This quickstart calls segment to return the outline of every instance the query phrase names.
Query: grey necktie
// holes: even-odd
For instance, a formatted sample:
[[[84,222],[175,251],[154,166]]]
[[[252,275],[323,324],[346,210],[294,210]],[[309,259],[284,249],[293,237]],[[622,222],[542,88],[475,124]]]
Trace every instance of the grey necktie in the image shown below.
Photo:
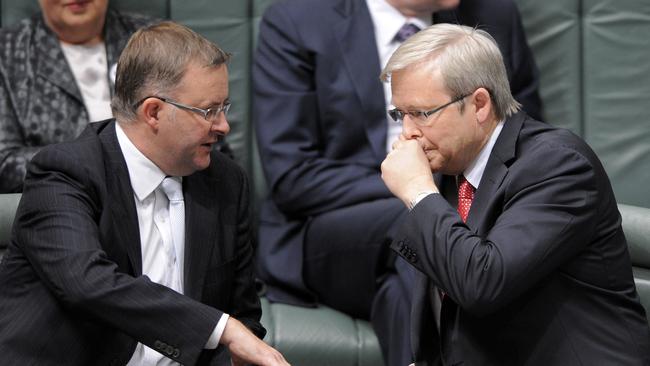
[[[185,220],[185,215],[184,200],[180,178],[176,177],[166,177],[161,184],[161,188],[166,195],[169,201],[169,213],[171,224],[172,239],[173,241],[175,253],[175,257],[177,261],[182,261],[184,257]],[[183,267],[181,263],[177,264],[179,269]],[[179,274],[182,279],[182,273],[179,273]]]

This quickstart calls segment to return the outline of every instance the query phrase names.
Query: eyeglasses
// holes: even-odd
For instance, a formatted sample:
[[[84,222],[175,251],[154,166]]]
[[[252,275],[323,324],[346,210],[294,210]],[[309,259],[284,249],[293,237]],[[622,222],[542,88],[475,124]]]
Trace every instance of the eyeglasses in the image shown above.
[[[218,118],[220,113],[223,112],[226,116],[231,106],[231,104],[228,100],[218,107],[205,109],[200,108],[186,105],[163,97],[155,96],[147,96],[135,104],[133,108],[137,108],[141,104],[148,98],[155,98],[179,108],[183,109],[202,115],[205,120],[211,123],[216,122]]]
[[[438,112],[451,105],[462,100],[472,94],[470,93],[462,96],[458,97],[447,103],[434,109],[427,111],[403,111],[396,108],[388,110],[390,116],[396,123],[402,124],[404,119],[405,115],[409,115],[418,126],[423,127],[428,127],[428,118],[435,113]]]

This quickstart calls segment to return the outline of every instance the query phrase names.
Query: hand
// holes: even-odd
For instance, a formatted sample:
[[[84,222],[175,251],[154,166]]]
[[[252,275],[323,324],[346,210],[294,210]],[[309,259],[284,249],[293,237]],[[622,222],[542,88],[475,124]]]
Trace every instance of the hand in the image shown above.
[[[240,322],[232,317],[230,317],[227,322],[223,333],[220,342],[229,349],[232,359],[232,366],[244,366],[248,364],[253,364],[261,366],[288,366],[289,364],[278,351],[266,344]]]
[[[393,149],[387,156],[381,165],[382,173],[382,178],[391,192],[403,201],[407,207],[419,192],[426,191],[439,192],[434,182],[428,160],[424,152],[416,140],[408,140],[400,139],[393,143]]]

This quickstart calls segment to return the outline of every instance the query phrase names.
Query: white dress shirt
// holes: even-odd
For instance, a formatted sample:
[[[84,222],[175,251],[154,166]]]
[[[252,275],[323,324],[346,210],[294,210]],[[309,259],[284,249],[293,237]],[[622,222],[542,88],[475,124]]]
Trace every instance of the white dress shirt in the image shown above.
[[[384,0],[366,0],[374,26],[374,32],[381,68],[384,68],[393,52],[397,49],[400,43],[394,40],[395,35],[405,23],[411,23],[422,29],[426,28],[432,24],[432,16],[421,18],[416,18],[406,17]],[[386,150],[388,154],[392,149],[392,143],[397,139],[401,132],[402,128],[398,123],[394,122],[390,116],[386,113],[388,127],[387,131]],[[385,102],[387,109],[392,108],[391,102],[392,96],[390,83],[383,83],[384,88]]]
[[[489,139],[477,156],[464,171],[463,175],[470,184],[476,189],[478,189],[479,185],[488,161],[489,157],[498,137],[500,134],[505,122],[501,120],[496,126]]]
[[[60,42],[61,47],[79,88],[85,106],[88,113],[90,122],[104,120],[112,117],[112,111],[110,106],[111,92],[110,94],[109,76],[106,51],[104,41],[94,45],[77,45]]]
[[[183,280],[184,258],[184,243],[174,243],[172,233],[169,211],[169,201],[160,184],[166,177],[165,173],[137,149],[124,132],[119,123],[115,123],[117,138],[128,168],[138,219],[142,259],[142,274],[147,276],[152,281],[166,286],[182,294],[184,287]],[[138,342],[135,352],[126,366],[175,366],[179,364],[164,356],[160,353]],[[217,347],[229,316],[225,313],[220,319],[204,348],[213,349]]]

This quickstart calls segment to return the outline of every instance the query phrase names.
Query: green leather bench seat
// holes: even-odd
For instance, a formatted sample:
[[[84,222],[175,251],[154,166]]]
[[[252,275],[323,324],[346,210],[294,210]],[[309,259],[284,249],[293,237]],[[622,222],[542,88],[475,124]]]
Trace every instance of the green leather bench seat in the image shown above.
[[[373,330],[368,322],[352,318],[333,309],[323,306],[315,308],[304,308],[281,304],[271,304],[266,298],[262,298],[262,323],[268,331],[264,341],[274,346],[282,353],[292,365],[324,366],[328,365],[345,366],[381,366],[383,362],[378,342]]]
[[[650,209],[622,204],[618,204],[622,216],[624,229],[632,262],[636,286],[647,314],[650,314]]]

